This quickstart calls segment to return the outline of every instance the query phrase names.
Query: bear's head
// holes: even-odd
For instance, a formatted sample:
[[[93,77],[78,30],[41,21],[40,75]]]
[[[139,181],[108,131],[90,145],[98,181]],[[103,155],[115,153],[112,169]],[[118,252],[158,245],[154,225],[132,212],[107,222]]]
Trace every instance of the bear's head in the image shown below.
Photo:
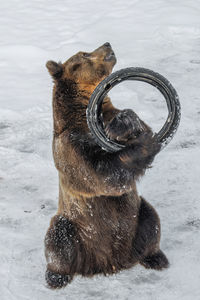
[[[110,43],[106,43],[90,53],[83,52],[79,52],[73,56],[64,63],[57,63],[53,61],[48,61],[46,65],[49,72],[53,78],[55,82],[61,80],[70,80],[77,84],[91,85],[96,86],[107,76],[111,73],[113,68],[116,63],[116,58],[111,46]]]

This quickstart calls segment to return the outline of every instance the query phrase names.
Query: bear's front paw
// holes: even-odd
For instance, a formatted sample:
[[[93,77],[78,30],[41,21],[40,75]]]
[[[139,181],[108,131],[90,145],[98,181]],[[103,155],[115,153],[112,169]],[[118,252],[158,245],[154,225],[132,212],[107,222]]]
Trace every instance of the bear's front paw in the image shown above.
[[[128,143],[129,144],[142,133],[145,129],[142,124],[138,116],[133,111],[129,109],[125,109],[125,110],[120,111],[111,121],[105,128],[105,130],[107,137],[118,142],[124,143]]]
[[[130,169],[134,169],[134,172],[137,173],[137,170],[144,170],[150,167],[156,154],[160,151],[161,147],[161,145],[157,140],[156,136],[154,136],[152,132],[143,132],[145,133],[141,134],[136,138],[130,142],[130,144],[120,151],[119,152],[119,158],[120,160],[126,168]]]

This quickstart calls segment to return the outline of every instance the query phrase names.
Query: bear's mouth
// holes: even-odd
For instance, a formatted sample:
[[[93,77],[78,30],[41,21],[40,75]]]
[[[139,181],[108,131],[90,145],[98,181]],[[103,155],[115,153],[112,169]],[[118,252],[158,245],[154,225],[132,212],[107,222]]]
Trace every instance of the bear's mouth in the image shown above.
[[[112,51],[110,52],[105,56],[104,61],[111,61],[116,60],[115,53]]]

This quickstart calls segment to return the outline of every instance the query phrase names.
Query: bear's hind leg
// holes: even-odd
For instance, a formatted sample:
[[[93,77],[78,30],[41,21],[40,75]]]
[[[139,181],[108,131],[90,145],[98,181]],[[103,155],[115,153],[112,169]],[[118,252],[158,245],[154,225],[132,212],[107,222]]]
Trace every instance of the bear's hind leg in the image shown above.
[[[133,254],[136,260],[142,265],[146,268],[157,269],[155,270],[160,270],[169,266],[168,260],[164,253],[160,249],[160,222],[159,217],[157,213],[153,207],[141,197],[141,204],[139,213],[138,224],[136,235],[133,241]]]
[[[45,237],[45,254],[47,262],[47,268],[45,278],[50,288],[60,288],[65,286],[71,281],[76,270],[76,263],[75,265],[77,255],[78,239],[75,226],[65,217],[60,215],[55,215],[51,220],[50,226]]]
[[[164,253],[160,250],[159,249],[156,253],[150,256],[146,256],[143,260],[140,261],[140,264],[144,266],[145,268],[150,269],[161,270],[168,267],[169,265],[168,259],[167,258]]]
[[[50,287],[53,289],[54,288],[61,288],[66,286],[73,278],[72,276],[68,275],[64,275],[57,273],[51,271],[47,269],[45,274],[45,278],[48,285]]]

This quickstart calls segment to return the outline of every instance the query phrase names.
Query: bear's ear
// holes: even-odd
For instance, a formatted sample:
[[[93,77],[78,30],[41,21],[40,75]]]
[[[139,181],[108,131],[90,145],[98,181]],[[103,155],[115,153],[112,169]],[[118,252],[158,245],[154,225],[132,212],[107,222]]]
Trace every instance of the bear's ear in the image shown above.
[[[57,63],[53,61],[48,61],[46,64],[46,66],[50,74],[54,79],[58,79],[62,76],[63,72],[63,65],[61,63]]]

